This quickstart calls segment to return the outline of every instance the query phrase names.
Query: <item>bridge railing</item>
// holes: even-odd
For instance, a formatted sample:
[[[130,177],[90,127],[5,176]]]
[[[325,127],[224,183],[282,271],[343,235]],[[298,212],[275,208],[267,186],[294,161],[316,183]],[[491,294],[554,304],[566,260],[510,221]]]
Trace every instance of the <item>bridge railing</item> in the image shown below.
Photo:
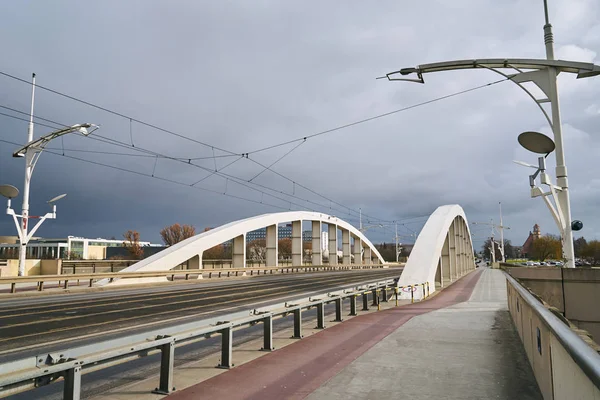
[[[17,285],[37,283],[36,291],[44,291],[47,283],[56,283],[65,290],[75,282],[85,282],[88,287],[92,287],[96,281],[103,279],[113,280],[118,279],[132,279],[164,277],[171,281],[196,279],[201,278],[215,278],[254,275],[282,273],[321,272],[360,269],[373,269],[386,268],[384,264],[351,264],[347,265],[298,266],[240,268],[216,269],[195,269],[160,271],[126,272],[48,275],[1,277],[0,278],[0,285],[10,285],[10,293],[17,293]]]
[[[569,322],[560,313],[547,307],[536,297],[511,276],[506,273],[508,304],[509,310],[525,349],[544,399],[570,399],[575,393],[577,398],[595,399],[600,397],[600,354],[578,334],[570,328]]]
[[[344,300],[350,300],[350,315],[358,315],[357,306],[357,298],[362,296],[363,310],[368,310],[370,294],[372,298],[372,305],[379,307],[380,301],[388,301],[395,294],[398,299],[398,290],[393,280],[367,282],[358,286],[341,287],[332,292],[249,310],[126,336],[120,338],[62,350],[54,353],[25,358],[0,364],[0,397],[6,396],[28,390],[60,380],[64,380],[63,399],[80,399],[81,381],[82,374],[91,372],[161,352],[160,378],[156,393],[167,394],[174,390],[173,377],[174,353],[175,349],[219,333],[221,337],[221,359],[219,367],[228,368],[233,367],[232,348],[234,329],[258,323],[264,324],[263,350],[273,351],[273,319],[293,315],[293,326],[294,338],[302,339],[302,313],[313,308],[317,308],[317,328],[325,328],[325,304],[335,303],[336,321],[342,321],[342,309]]]

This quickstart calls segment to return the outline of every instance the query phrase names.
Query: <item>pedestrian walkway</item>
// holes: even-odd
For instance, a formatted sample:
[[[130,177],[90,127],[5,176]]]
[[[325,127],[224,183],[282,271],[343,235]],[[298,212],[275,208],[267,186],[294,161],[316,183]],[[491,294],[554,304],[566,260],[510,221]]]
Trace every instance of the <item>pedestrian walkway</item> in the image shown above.
[[[542,398],[507,310],[505,277],[501,271],[486,269],[473,272],[427,301],[357,317],[311,336],[298,342],[171,395],[169,399],[225,398],[230,399],[373,399],[389,396],[393,398],[433,399],[538,399]]]

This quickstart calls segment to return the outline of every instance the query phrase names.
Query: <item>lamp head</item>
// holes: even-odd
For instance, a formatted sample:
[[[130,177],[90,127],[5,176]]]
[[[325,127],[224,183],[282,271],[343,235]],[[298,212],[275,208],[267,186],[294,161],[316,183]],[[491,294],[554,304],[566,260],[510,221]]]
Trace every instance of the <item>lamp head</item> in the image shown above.
[[[66,197],[67,194],[66,193],[57,196],[53,198],[46,202],[49,204],[51,204],[65,197]]]
[[[555,150],[555,144],[553,140],[547,136],[538,132],[528,131],[521,133],[518,137],[518,142],[526,149],[532,152],[540,154],[548,154]]]
[[[0,185],[0,195],[9,199],[15,198],[19,194],[19,190],[15,187],[11,185]]]

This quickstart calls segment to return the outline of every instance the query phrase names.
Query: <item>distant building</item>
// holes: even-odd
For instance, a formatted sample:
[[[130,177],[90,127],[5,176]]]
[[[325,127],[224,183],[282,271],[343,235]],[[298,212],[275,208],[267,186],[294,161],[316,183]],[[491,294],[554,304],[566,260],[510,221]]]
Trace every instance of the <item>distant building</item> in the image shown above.
[[[36,238],[27,244],[27,257],[35,259],[55,259],[59,258],[64,259],[70,258],[83,259],[106,259],[107,248],[112,247],[123,247],[123,240],[117,240],[98,238],[94,239],[79,237],[69,236],[66,238],[59,238],[55,239],[47,238]],[[0,258],[17,258],[19,245],[18,239],[12,240],[5,240],[9,237],[1,237],[8,243],[0,243]],[[160,247],[160,244],[153,244],[149,242],[139,242],[141,247]]]
[[[521,255],[524,257],[528,257],[531,253],[532,247],[535,240],[540,238],[541,236],[540,228],[538,224],[533,225],[533,232],[530,231],[528,237],[523,245],[521,249]]]
[[[246,243],[251,242],[255,240],[266,240],[266,228],[262,228],[257,230],[246,233]],[[278,226],[278,239],[291,238],[292,236],[292,224],[286,224]],[[303,241],[306,242],[312,241],[312,231],[307,230],[302,232]]]

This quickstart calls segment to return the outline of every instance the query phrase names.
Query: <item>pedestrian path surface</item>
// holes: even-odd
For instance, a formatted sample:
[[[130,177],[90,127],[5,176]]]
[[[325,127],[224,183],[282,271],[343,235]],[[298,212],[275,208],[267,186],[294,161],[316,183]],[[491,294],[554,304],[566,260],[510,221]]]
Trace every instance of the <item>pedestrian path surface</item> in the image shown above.
[[[220,398],[234,399],[375,399],[380,398],[447,399],[542,399],[518,336],[510,319],[506,303],[506,281],[500,270],[483,269],[475,271],[455,283],[430,300],[415,304],[357,317],[284,348],[169,396],[170,399]]]

